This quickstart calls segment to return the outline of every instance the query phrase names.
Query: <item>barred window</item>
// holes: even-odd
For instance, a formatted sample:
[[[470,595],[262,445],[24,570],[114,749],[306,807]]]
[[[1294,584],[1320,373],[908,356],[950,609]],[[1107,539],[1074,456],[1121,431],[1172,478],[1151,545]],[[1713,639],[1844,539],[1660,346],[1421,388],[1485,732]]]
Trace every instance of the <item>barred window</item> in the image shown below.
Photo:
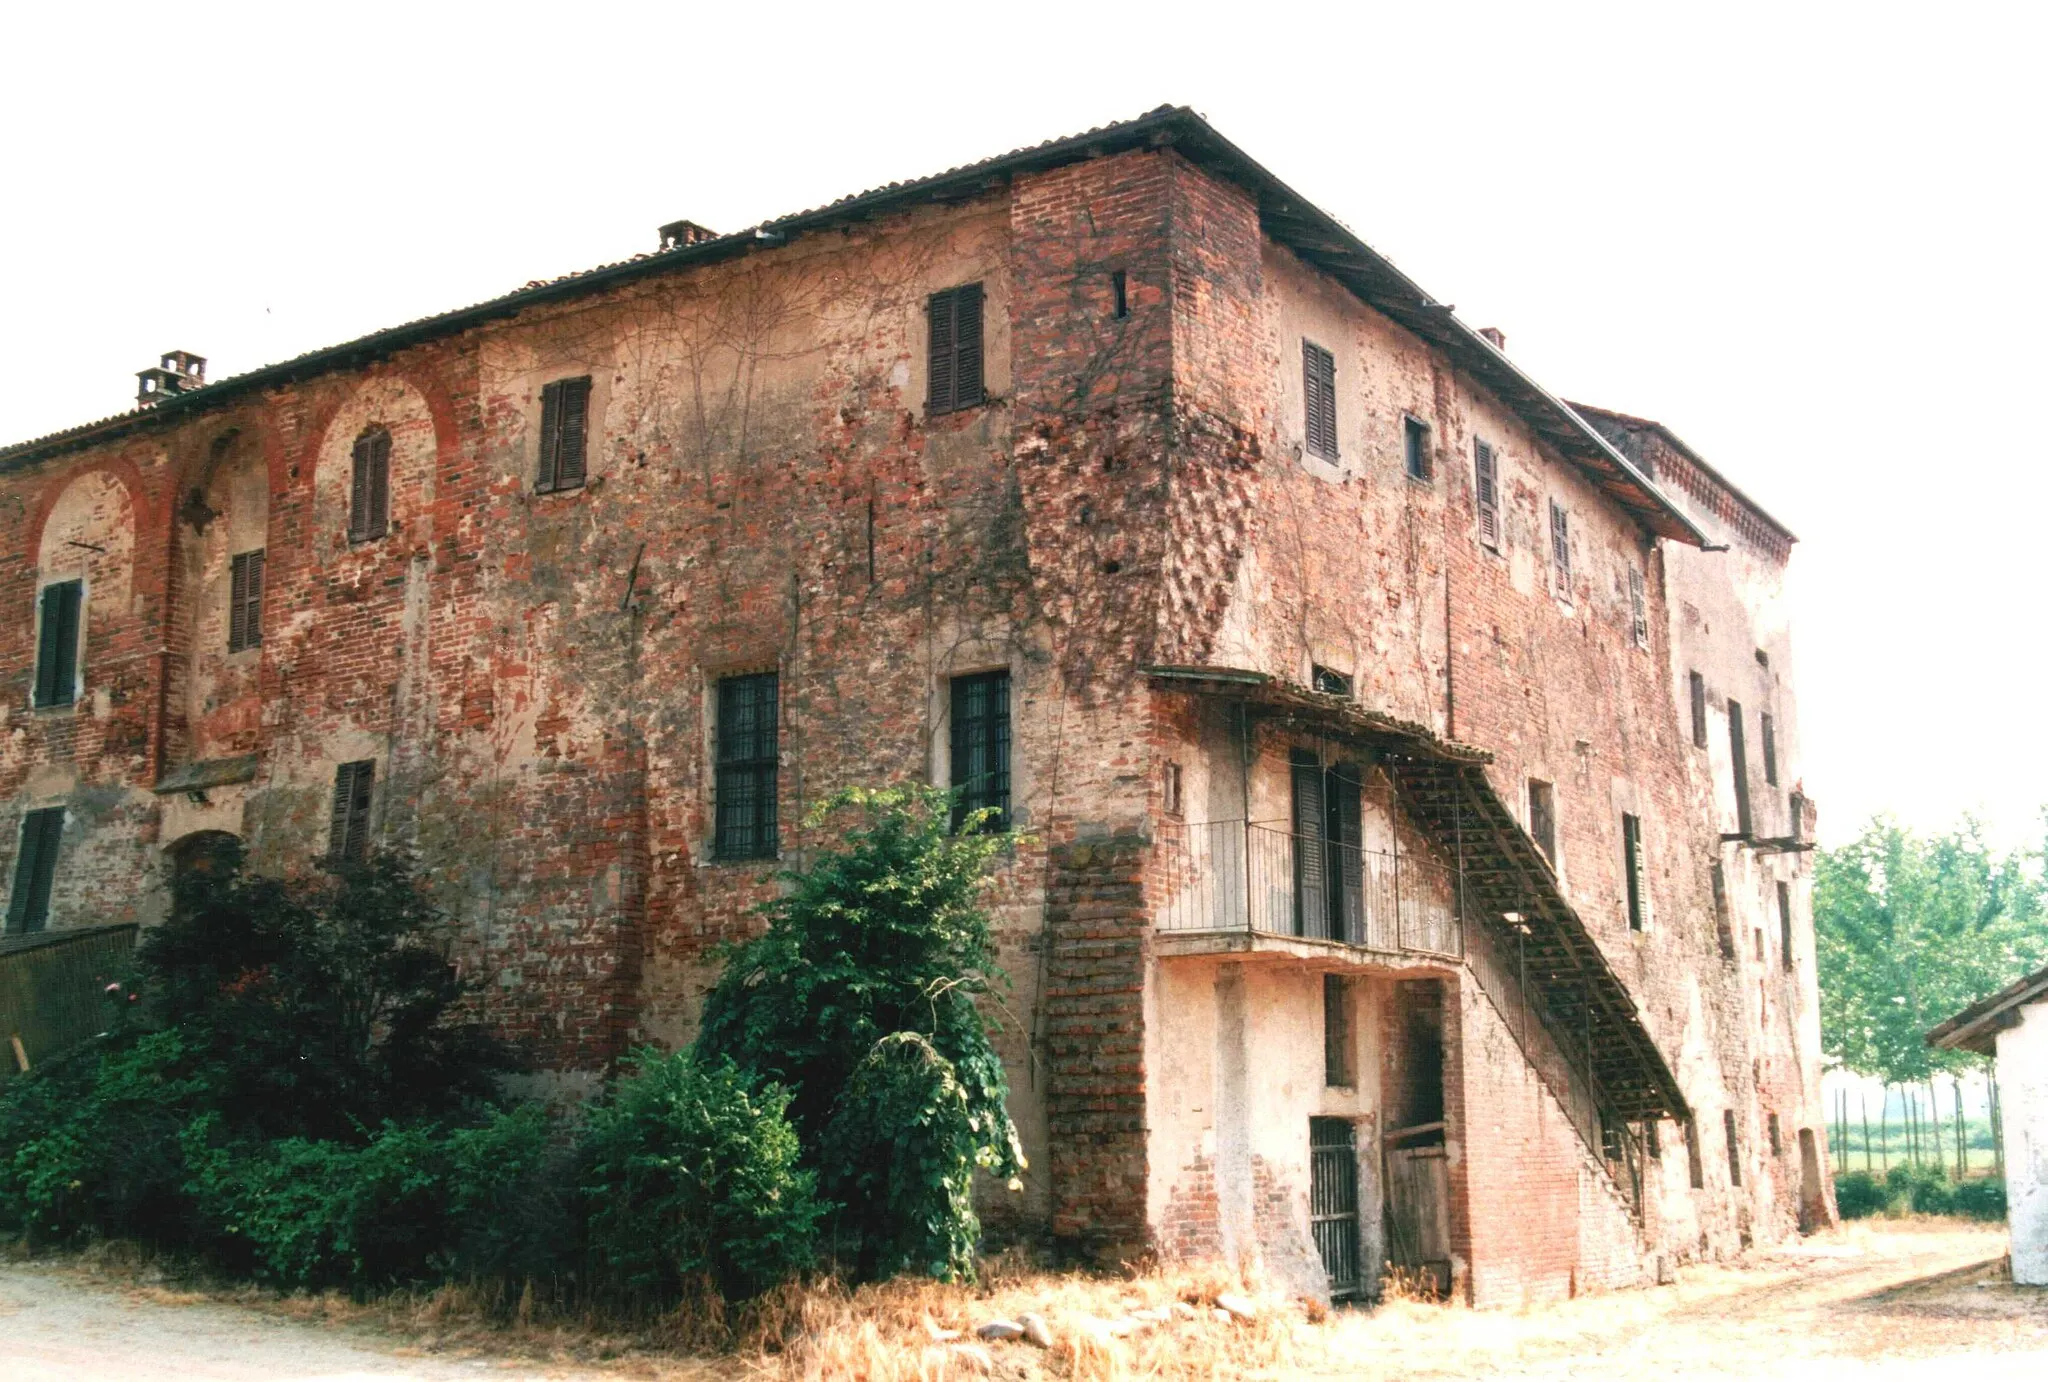
[[[359,435],[353,447],[348,537],[352,541],[364,541],[382,537],[389,527],[389,479],[391,440],[389,431],[382,427],[372,427]]]
[[[986,828],[994,830],[1008,830],[1011,819],[1010,757],[1011,753],[1010,674],[1004,670],[952,678],[950,714],[951,785],[956,789],[953,824],[959,830],[969,814],[988,807],[997,812]]]
[[[722,678],[718,683],[714,855],[723,860],[774,858],[778,850],[779,676],[771,672]]]

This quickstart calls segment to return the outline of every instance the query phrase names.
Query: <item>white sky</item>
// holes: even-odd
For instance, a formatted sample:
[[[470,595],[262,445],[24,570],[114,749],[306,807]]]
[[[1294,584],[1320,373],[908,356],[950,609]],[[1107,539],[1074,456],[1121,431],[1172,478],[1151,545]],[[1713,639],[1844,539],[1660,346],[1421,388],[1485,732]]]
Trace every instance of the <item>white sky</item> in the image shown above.
[[[0,441],[20,440],[122,410],[137,370],[171,347],[207,355],[215,378],[652,247],[657,224],[685,216],[722,231],[1171,103],[1189,105],[1476,324],[1501,326],[1515,358],[1556,393],[1662,419],[1798,533],[1795,639],[1805,780],[1833,841],[1878,809],[1935,828],[1974,808],[2007,840],[2032,839],[2048,787],[2039,570],[2048,492],[2038,400],[2048,299],[2042,239],[2044,7],[1368,5],[1215,8],[1089,4],[798,6],[230,5],[177,2],[146,7],[9,5],[0,19]]]

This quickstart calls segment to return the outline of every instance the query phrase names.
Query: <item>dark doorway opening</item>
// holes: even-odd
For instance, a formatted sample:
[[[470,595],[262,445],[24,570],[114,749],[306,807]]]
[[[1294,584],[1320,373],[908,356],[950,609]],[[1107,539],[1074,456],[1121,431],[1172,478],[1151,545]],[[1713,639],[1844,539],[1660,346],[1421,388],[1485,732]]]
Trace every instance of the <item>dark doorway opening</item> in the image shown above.
[[[1387,1127],[1383,1142],[1387,1266],[1392,1274],[1437,1295],[1448,1294],[1451,1282],[1448,1157],[1444,1091],[1444,984],[1436,979],[1392,984],[1385,1031],[1387,1058],[1381,1094]]]
[[[1310,1118],[1311,1190],[1311,1230],[1328,1277],[1333,1300],[1355,1299],[1367,1290],[1360,1244],[1359,1181],[1355,1132],[1352,1122],[1339,1118]]]

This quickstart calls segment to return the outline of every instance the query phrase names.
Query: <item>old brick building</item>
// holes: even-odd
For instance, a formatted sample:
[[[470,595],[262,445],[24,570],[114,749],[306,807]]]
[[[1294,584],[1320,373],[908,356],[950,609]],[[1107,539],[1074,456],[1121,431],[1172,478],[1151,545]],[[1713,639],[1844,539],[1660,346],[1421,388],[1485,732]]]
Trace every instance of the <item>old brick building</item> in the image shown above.
[[[725,236],[679,221],[656,252],[210,385],[184,354],[147,373],[137,411],[0,451],[0,601],[8,604],[4,772],[13,929],[153,918],[181,857],[224,832],[272,871],[392,842],[427,859],[494,1014],[574,1090],[634,1040],[685,1041],[714,972],[710,947],[746,929],[773,862],[802,863],[806,807],[839,785],[909,776],[962,785],[1027,831],[995,882],[1012,993],[1003,1038],[1032,1172],[992,1220],[1084,1251],[1248,1255],[1305,1284],[1369,1290],[1379,1259],[1453,1278],[1482,1303],[1639,1280],[1663,1259],[1725,1253],[1828,1212],[1802,798],[1781,584],[1792,537],[1658,423],[1561,403],[1391,265],[1184,109],[1160,112]]]

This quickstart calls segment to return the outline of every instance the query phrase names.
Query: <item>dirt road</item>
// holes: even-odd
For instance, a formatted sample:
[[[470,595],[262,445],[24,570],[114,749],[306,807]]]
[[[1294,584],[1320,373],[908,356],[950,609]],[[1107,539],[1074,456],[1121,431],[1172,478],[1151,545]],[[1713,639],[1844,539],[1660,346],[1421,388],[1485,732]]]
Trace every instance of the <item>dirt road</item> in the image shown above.
[[[1370,1312],[1340,1312],[1324,1325],[1263,1323],[1259,1349],[1217,1351],[1211,1335],[1192,1330],[1185,1346],[1157,1337],[1145,1357],[1101,1358],[1103,1376],[1252,1375],[1270,1377],[1599,1379],[1603,1382],[1664,1382],[1684,1378],[1983,1381],[2048,1378],[2048,1290],[2015,1288],[1996,1278],[2003,1233],[1931,1222],[1846,1229],[1734,1267],[1686,1268],[1674,1286],[1589,1297],[1536,1309],[1483,1311],[1399,1301]],[[397,1337],[363,1323],[370,1313],[340,1309],[346,1324],[320,1321],[318,1302],[238,1303],[95,1275],[75,1264],[0,1264],[0,1377],[9,1382],[205,1379],[329,1382],[358,1379],[545,1378],[573,1382],[618,1382],[623,1377],[696,1378],[747,1374],[767,1359],[691,1360],[640,1352],[609,1362],[540,1363],[511,1356],[503,1336],[467,1331]],[[1019,1344],[997,1350],[998,1373],[1026,1379],[1065,1363]],[[1083,1309],[1126,1288],[1041,1277]],[[921,1336],[907,1332],[898,1367],[857,1371],[916,1378]],[[591,1348],[560,1339],[542,1355],[589,1358]],[[893,1333],[902,1326],[852,1319],[846,1328]],[[966,1291],[957,1302],[968,1318],[989,1312]],[[827,1346],[816,1358],[852,1358]]]

